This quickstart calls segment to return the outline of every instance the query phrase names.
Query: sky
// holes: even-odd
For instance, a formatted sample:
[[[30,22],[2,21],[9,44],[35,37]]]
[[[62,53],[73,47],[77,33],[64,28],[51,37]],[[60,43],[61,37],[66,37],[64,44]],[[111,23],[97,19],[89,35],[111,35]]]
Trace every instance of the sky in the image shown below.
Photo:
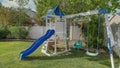
[[[6,7],[16,7],[14,8],[18,7],[18,4],[16,2],[7,0],[0,0],[0,1],[2,4],[3,5]],[[30,0],[29,2],[25,7],[25,8],[29,8],[34,11],[36,11],[36,7],[33,1],[34,0]]]

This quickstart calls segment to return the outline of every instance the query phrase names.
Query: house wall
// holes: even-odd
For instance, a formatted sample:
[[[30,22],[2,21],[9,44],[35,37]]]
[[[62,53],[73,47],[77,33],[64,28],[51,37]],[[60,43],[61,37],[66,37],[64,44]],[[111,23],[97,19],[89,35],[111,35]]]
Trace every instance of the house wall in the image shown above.
[[[80,39],[80,35],[82,31],[80,29],[78,26],[70,26],[70,40],[79,40]]]
[[[120,16],[116,14],[117,15],[115,15],[111,18],[110,23],[111,24],[115,23],[116,24],[120,23]]]
[[[113,49],[114,49],[114,50],[119,57],[120,57],[120,23],[118,24],[113,23],[112,25],[111,23],[112,34],[113,32],[114,39],[116,43]]]

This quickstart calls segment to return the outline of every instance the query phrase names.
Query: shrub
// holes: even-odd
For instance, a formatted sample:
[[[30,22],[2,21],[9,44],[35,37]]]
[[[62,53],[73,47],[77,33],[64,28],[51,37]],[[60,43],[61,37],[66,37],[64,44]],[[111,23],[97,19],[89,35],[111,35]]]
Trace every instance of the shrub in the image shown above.
[[[25,39],[27,37],[28,33],[28,32],[24,27],[20,26],[13,26],[9,28],[10,34],[9,33],[8,38],[17,39]]]
[[[99,48],[103,48],[104,46],[103,42],[104,43],[105,43],[104,38],[104,25],[103,27],[104,20],[104,16],[103,19],[101,15],[100,19],[100,23],[98,20],[99,20],[99,17],[94,15],[92,17],[91,15],[91,20],[90,22],[87,18],[88,22],[87,20],[86,23],[83,24],[83,32],[86,38],[86,43],[88,39],[88,43],[89,47],[93,48],[97,48],[96,47],[98,43]],[[99,30],[99,40],[98,37],[98,32]],[[100,27],[98,31],[98,25],[99,27],[100,25]],[[99,25],[97,24],[99,23]],[[87,31],[88,31],[88,32],[87,33]]]
[[[8,37],[6,36],[10,33],[9,30],[5,27],[7,26],[0,26],[0,39],[4,39]]]
[[[6,29],[0,29],[0,39],[4,39],[8,37],[7,36],[9,33],[10,32]]]

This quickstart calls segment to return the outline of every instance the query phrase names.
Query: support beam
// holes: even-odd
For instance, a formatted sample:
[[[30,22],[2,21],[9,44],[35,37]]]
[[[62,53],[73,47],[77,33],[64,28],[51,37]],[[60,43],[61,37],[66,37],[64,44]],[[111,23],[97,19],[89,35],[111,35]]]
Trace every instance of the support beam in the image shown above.
[[[90,15],[94,15],[99,13],[98,10],[93,10],[95,11],[90,11],[81,13],[68,15],[64,16],[64,18],[71,18],[79,16],[85,16]]]
[[[115,68],[114,65],[114,61],[112,51],[112,47],[114,44],[113,45],[114,40],[112,34],[110,26],[108,19],[107,14],[105,14],[105,21],[107,32],[107,34],[108,42],[107,42],[110,55],[111,64],[111,68]],[[112,40],[111,41],[111,39],[112,39]]]

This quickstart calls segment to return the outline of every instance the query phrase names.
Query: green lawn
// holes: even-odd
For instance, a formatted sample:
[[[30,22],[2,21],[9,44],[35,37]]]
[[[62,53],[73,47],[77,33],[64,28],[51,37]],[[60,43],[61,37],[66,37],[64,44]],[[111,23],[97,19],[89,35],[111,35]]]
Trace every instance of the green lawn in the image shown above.
[[[41,47],[39,48],[32,54],[28,57],[26,57],[24,61],[20,61],[19,58],[19,54],[22,50],[27,48],[28,47],[29,47],[32,42],[15,41],[9,41],[5,42],[0,42],[0,68],[110,68],[111,65],[110,64],[109,56],[100,55],[96,57],[92,57],[86,56],[84,52],[79,50],[73,50],[70,52],[57,56],[53,57],[49,57],[41,53]],[[116,68],[118,68],[119,63],[119,59],[118,57],[114,57],[115,63]]]

